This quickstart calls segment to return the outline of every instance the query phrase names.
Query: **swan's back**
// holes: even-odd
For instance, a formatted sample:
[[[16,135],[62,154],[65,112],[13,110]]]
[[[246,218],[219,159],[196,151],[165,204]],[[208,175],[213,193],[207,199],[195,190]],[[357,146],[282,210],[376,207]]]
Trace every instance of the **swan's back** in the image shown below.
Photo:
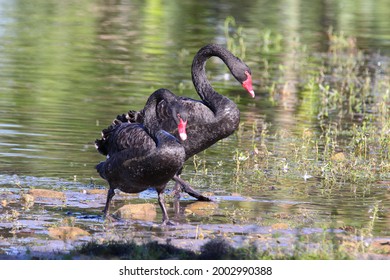
[[[185,160],[185,152],[184,148],[177,140],[174,136],[163,130],[157,131],[152,137],[141,124],[125,123],[116,120],[113,124],[102,132],[103,138],[96,141],[96,146],[99,152],[108,156],[106,161],[99,163],[96,168],[102,178],[106,179],[111,185],[115,186],[125,192],[132,193],[136,193],[144,190],[149,187],[156,187],[167,183],[183,165]]]
[[[106,129],[102,130],[102,137],[100,140],[96,140],[95,143],[96,148],[100,153],[109,157],[121,151],[126,149],[131,148],[136,152],[141,153],[146,153],[147,151],[155,148],[156,144],[150,136],[146,131],[143,125],[138,123],[130,124],[126,122],[124,123],[116,118],[111,125]]]

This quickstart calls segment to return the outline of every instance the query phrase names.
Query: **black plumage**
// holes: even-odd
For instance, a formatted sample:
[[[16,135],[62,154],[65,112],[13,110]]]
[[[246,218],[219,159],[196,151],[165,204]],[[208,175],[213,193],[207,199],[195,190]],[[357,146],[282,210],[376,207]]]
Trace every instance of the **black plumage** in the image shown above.
[[[169,220],[163,197],[163,192],[168,181],[181,169],[185,159],[185,152],[184,148],[177,138],[171,134],[161,129],[156,111],[157,104],[163,100],[169,105],[170,117],[178,128],[184,125],[184,132],[185,134],[186,113],[182,106],[177,101],[176,96],[166,89],[160,89],[153,93],[148,100],[144,109],[145,116],[142,124],[136,123],[122,122],[119,117],[106,129],[102,130],[102,138],[95,141],[96,147],[99,152],[107,156],[106,160],[98,164],[96,168],[101,177],[108,181],[110,187],[104,211],[107,214],[110,202],[115,193],[114,190],[117,188],[126,193],[137,193],[145,190],[150,187],[155,188],[158,194],[158,201],[163,213],[163,223],[167,223]]]
[[[234,102],[228,98],[220,94],[214,90],[207,78],[205,69],[206,61],[211,57],[215,56],[220,58],[227,66],[237,81],[254,97],[254,93],[252,85],[251,71],[247,65],[228,51],[220,46],[214,44],[210,44],[200,49],[194,57],[192,67],[192,78],[195,88],[201,99],[197,100],[185,97],[177,97],[178,101],[185,109],[188,115],[188,124],[187,128],[188,140],[183,143],[186,154],[186,160],[192,156],[206,149],[218,141],[231,135],[238,127],[240,119],[240,114],[239,110]],[[166,101],[162,100],[157,106],[156,109],[163,118],[159,119],[159,123],[160,127],[178,137],[178,133],[176,128],[170,120]],[[144,108],[142,111],[129,111],[126,118],[124,114],[122,120],[132,122],[143,123],[147,114]],[[210,200],[194,191],[184,180],[179,180],[178,176],[174,176],[174,180],[182,185],[184,191],[201,200]]]

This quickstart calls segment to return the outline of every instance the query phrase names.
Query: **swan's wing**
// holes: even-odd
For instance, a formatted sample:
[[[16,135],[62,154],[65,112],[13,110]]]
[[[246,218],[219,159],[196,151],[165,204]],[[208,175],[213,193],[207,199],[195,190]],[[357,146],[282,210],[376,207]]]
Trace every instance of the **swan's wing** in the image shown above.
[[[172,105],[165,100],[161,100],[156,107],[156,122],[159,122],[156,126],[173,134],[177,129],[178,124],[175,121],[176,116],[171,115],[173,112],[171,107]],[[145,117],[145,109],[139,110],[141,111],[136,111],[130,110],[123,119],[124,115],[121,116],[120,120],[125,121],[132,123],[138,123],[143,124]]]
[[[172,114],[172,108],[170,108],[171,104],[169,104],[166,100],[162,100],[157,104],[156,109],[156,114],[157,120],[161,125],[161,123],[174,122]],[[130,122],[134,123],[135,122],[142,123],[144,122],[145,114],[145,109],[142,109],[142,110],[138,112],[134,111],[129,111],[128,115],[127,113],[127,118]]]
[[[141,123],[141,125],[144,121],[144,109],[143,109],[139,111],[130,110],[126,115],[124,113],[122,116],[122,120],[123,122],[136,123]]]
[[[166,89],[160,88],[162,89],[157,90],[151,94],[146,103],[144,108],[139,111],[130,110],[127,114],[118,115],[117,119],[121,120],[122,122],[139,123],[143,124],[146,116],[145,115],[146,107],[151,106],[150,102],[156,102],[155,97],[159,100],[155,108],[155,113],[160,124],[163,123],[170,122],[172,119],[172,107],[171,109],[172,104],[169,102],[173,102],[177,100],[177,97],[173,93]],[[164,97],[161,97],[161,93],[165,93]],[[153,109],[152,107],[148,109]]]
[[[211,123],[215,120],[215,116],[211,109],[202,102],[202,101],[189,98],[185,97],[180,97],[180,102],[187,112],[188,116],[188,120],[187,129],[192,127]]]
[[[136,153],[142,153],[150,150],[155,148],[156,144],[141,124],[137,124],[123,123],[117,120],[110,126],[106,129],[102,131],[102,137],[100,140],[96,140],[95,142],[97,150],[104,155],[112,156],[114,154],[126,149],[136,150]]]

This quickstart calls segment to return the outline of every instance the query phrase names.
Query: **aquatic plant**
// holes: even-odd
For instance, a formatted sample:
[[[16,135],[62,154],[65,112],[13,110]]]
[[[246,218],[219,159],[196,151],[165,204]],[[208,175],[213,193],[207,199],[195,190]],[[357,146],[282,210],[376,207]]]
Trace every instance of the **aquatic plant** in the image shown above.
[[[232,52],[235,56],[239,57],[243,60],[245,59],[246,51],[246,47],[244,39],[245,37],[242,26],[237,26],[235,18],[231,16],[230,16],[225,19],[224,24],[224,31],[227,47],[228,50]]]

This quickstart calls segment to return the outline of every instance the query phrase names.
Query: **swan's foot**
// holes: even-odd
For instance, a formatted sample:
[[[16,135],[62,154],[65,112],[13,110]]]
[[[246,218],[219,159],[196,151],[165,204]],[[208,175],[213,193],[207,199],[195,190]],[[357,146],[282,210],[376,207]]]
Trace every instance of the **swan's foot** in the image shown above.
[[[163,226],[173,226],[178,225],[176,223],[170,220],[163,220],[162,225]]]
[[[199,200],[200,201],[212,201],[212,199],[201,194],[191,187],[189,183],[182,179],[177,175],[176,174],[173,178],[173,179],[176,183],[174,193],[175,197],[178,198],[180,197],[180,187],[182,191]]]
[[[104,208],[106,209],[102,210],[103,216],[103,218],[107,218],[109,216],[108,209]]]
[[[114,216],[110,215],[107,215],[103,216],[103,217],[105,221],[114,222],[118,222],[120,219]]]

